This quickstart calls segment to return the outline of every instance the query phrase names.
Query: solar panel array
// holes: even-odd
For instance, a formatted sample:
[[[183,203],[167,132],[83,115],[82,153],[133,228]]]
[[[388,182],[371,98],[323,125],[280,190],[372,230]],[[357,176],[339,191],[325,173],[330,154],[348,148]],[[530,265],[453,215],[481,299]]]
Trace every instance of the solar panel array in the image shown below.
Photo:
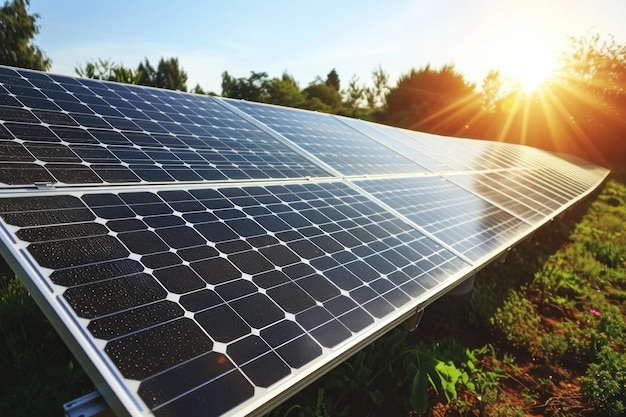
[[[446,292],[591,191],[607,176],[607,170],[587,164],[570,162],[539,150],[506,144],[437,137],[356,120],[281,107],[0,67],[0,232],[2,252],[75,353],[115,412],[120,415],[157,416],[252,414],[266,411],[329,368]]]

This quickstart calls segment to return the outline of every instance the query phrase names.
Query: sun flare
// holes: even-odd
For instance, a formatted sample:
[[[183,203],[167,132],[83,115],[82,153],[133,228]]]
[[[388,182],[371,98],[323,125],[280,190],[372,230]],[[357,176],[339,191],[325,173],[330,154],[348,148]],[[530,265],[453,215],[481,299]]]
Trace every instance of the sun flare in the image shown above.
[[[549,25],[542,24],[541,20],[522,16],[504,21],[496,21],[492,23],[492,29],[493,37],[479,49],[485,60],[493,62],[493,69],[499,71],[501,77],[522,93],[532,93],[541,90],[547,80],[554,76],[558,62],[558,57],[556,51],[560,50],[561,42],[560,38],[556,38]]]
[[[556,59],[553,53],[546,48],[539,44],[528,44],[518,46],[507,64],[507,68],[503,71],[503,75],[510,77],[515,82],[519,83],[521,90],[526,93],[531,93],[540,90],[550,78],[554,75],[556,67]]]

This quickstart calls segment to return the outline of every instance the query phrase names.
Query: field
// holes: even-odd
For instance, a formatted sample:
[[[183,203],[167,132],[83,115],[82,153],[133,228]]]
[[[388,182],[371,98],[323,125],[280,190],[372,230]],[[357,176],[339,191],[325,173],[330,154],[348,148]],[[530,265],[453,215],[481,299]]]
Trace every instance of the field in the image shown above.
[[[271,416],[416,416],[560,416],[623,415],[626,411],[626,231],[626,184],[614,179],[605,183],[599,192],[510,251],[505,262],[493,263],[478,273],[474,290],[469,297],[445,297],[428,308],[420,326],[412,333],[395,329],[323,377],[272,412]],[[17,279],[9,275],[0,280],[0,416],[61,416],[63,403],[94,389],[91,384]]]

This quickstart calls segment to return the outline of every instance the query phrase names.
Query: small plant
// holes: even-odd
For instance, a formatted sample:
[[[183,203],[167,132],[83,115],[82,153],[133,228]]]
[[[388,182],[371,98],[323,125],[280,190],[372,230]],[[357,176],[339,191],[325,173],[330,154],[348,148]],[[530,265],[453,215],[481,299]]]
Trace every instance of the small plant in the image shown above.
[[[534,354],[549,361],[561,360],[564,355],[569,351],[569,347],[567,339],[565,336],[557,333],[549,333],[539,338],[536,344],[532,349]]]
[[[610,268],[616,268],[623,264],[625,257],[623,249],[609,242],[609,243],[594,239],[585,241],[584,244],[585,248],[592,253],[595,258],[600,262]]]
[[[619,308],[613,305],[607,304],[600,319],[598,330],[606,335],[610,342],[616,343],[619,345],[624,345],[626,336],[626,324]]]
[[[456,402],[459,409],[467,409],[468,404],[458,398],[458,392],[460,388],[473,393],[478,399],[484,393],[498,386],[498,380],[506,376],[505,372],[499,367],[489,370],[482,366],[482,358],[490,354],[493,362],[496,363],[494,350],[489,344],[474,350],[460,346],[454,339],[448,338],[429,346],[420,343],[415,351],[419,359],[419,368],[413,364],[408,364],[409,374],[413,375],[411,387],[411,405],[417,414],[424,413],[428,406],[428,397],[427,392],[429,385],[438,393],[442,393],[448,402]]]
[[[539,333],[539,318],[534,309],[533,305],[526,297],[522,289],[519,291],[511,290],[507,299],[502,307],[497,309],[491,321],[496,331],[506,339],[508,343],[515,347],[523,347],[527,348]]]
[[[522,390],[521,394],[525,404],[527,405],[531,405],[535,403],[536,402],[536,398],[534,393],[530,391],[526,390]]]
[[[503,395],[496,389],[489,390],[488,399],[489,402],[485,401],[485,415],[492,417],[526,417],[523,408],[519,406],[514,406],[508,403]]]
[[[540,377],[536,380],[543,389],[548,389],[552,387],[553,387],[554,384],[551,378],[552,377],[544,378]]]

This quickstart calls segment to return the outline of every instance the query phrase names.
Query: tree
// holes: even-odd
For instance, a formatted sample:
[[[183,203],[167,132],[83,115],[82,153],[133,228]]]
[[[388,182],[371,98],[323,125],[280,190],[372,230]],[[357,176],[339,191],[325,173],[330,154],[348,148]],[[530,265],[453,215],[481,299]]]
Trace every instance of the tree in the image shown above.
[[[333,68],[327,75],[327,77],[325,83],[328,86],[333,88],[337,91],[340,91],[340,81],[339,76],[335,69]]]
[[[84,65],[79,65],[74,68],[76,74],[82,77],[94,79],[111,81],[129,84],[139,84],[143,74],[139,71],[135,71],[130,68],[126,68],[121,64],[117,64],[109,60],[99,59],[91,62],[87,61]]]
[[[396,87],[392,88],[386,96],[387,108],[378,115],[380,121],[394,125],[446,134],[451,134],[458,131],[460,127],[465,125],[468,115],[465,110],[465,105],[475,97],[474,85],[467,82],[463,76],[455,70],[453,65],[445,65],[439,69],[433,69],[428,65],[417,70],[413,69],[408,73],[401,76]]]
[[[187,74],[179,65],[178,58],[173,57],[167,59],[161,58],[158,64],[155,79],[156,87],[168,89],[172,90],[187,91],[186,83],[188,78]]]
[[[343,93],[345,98],[344,103],[345,107],[349,109],[354,109],[358,107],[363,100],[366,88],[361,84],[358,76],[355,73],[351,78],[346,89]]]
[[[303,91],[307,98],[307,102],[306,107],[312,110],[327,112],[335,111],[341,107],[342,103],[342,98],[340,92],[333,86],[331,86],[324,82],[314,82],[307,86]]]
[[[569,50],[565,51],[561,56],[561,75],[563,80],[573,85],[582,86],[596,95],[607,99],[623,97],[626,93],[626,44],[622,45],[618,44],[613,36],[609,36],[609,40],[602,40],[599,34],[594,34],[586,37],[570,38]]]
[[[173,90],[187,91],[187,74],[179,65],[178,58],[170,58],[166,59],[161,57],[156,69],[152,66],[147,58],[138,65],[137,72],[141,74],[138,84],[148,86]]]
[[[503,77],[493,70],[483,81],[480,101],[482,110],[472,120],[465,132],[467,136],[523,144],[561,153],[575,155],[599,164],[610,166],[614,169],[623,170],[623,162],[626,158],[626,62],[626,45],[619,45],[612,36],[605,40],[596,34],[576,38],[572,37],[568,48],[561,54],[558,71],[540,90],[528,93],[522,90],[520,83]]]
[[[251,71],[249,78],[236,78],[232,76],[225,70],[222,74],[222,96],[239,99],[243,99],[256,102],[266,102],[268,97],[268,92],[269,78],[267,72],[259,72]]]
[[[266,102],[269,103],[283,106],[300,108],[305,105],[306,97],[301,91],[297,83],[293,77],[286,72],[284,72],[281,78],[272,78],[267,84],[267,95]]]
[[[144,58],[144,61],[139,64],[137,68],[137,72],[141,74],[138,84],[148,86],[156,87],[156,71],[149,62],[148,58]]]
[[[364,92],[368,105],[369,109],[376,109],[383,106],[385,102],[386,95],[389,91],[389,74],[385,72],[381,66],[372,71],[372,87],[366,89]]]
[[[43,71],[47,71],[51,65],[51,60],[45,55],[41,49],[32,43],[33,38],[39,33],[39,26],[36,24],[39,14],[29,14],[27,10],[30,4],[30,0],[14,0],[10,2],[5,2],[2,8],[0,8],[0,64]]]
[[[482,107],[485,111],[492,113],[496,111],[498,107],[498,103],[502,97],[503,92],[502,90],[504,82],[499,71],[491,70],[484,79],[481,87]]]
[[[561,56],[561,65],[558,79],[550,85],[551,105],[557,110],[553,112],[561,117],[560,124],[569,127],[565,135],[561,133],[561,142],[565,137],[571,147],[577,146],[578,150],[574,150],[578,155],[602,164],[613,164],[621,169],[626,158],[626,82],[626,44],[618,44],[611,35],[605,41],[597,33],[577,38],[571,37],[569,47]]]
[[[212,91],[208,90],[204,90],[199,84],[197,84],[189,91],[192,93],[202,95],[207,95],[216,96],[217,94]]]

